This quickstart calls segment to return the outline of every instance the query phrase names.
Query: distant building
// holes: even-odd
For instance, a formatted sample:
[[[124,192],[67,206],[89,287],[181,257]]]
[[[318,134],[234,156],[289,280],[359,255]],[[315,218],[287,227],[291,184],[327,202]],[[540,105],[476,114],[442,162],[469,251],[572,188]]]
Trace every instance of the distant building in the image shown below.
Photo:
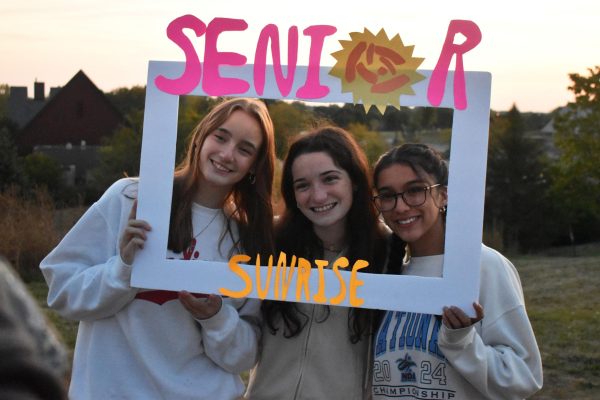
[[[567,107],[559,107],[550,114],[550,119],[539,130],[527,132],[528,137],[538,142],[548,157],[555,160],[559,158],[560,154],[560,150],[556,147],[555,140],[556,129],[555,126],[555,119],[556,115],[563,115],[567,111]]]
[[[21,155],[32,152],[39,152],[57,160],[63,167],[65,182],[71,185],[85,184],[89,178],[89,172],[97,164],[99,148],[103,138],[112,135],[118,126],[124,123],[124,118],[108,99],[83,72],[79,71],[63,88],[52,90],[49,99],[44,98],[43,83],[36,82],[36,90],[33,100],[21,101],[27,97],[26,89],[11,87],[10,100],[15,90],[15,99],[9,115],[18,125],[24,122],[16,140]],[[23,105],[21,109],[15,107],[19,104]]]
[[[552,119],[540,129],[536,131],[527,132],[527,136],[531,139],[537,142],[541,147],[546,155],[551,159],[557,159],[559,156],[559,150],[556,148],[554,140],[555,129],[554,126],[554,119]]]
[[[28,87],[12,86],[9,89],[9,95],[7,107],[8,117],[17,124],[18,128],[22,128],[44,107],[48,100],[60,90],[60,87],[52,87],[48,98],[45,97],[45,84],[42,82],[34,82],[34,98],[28,98]]]

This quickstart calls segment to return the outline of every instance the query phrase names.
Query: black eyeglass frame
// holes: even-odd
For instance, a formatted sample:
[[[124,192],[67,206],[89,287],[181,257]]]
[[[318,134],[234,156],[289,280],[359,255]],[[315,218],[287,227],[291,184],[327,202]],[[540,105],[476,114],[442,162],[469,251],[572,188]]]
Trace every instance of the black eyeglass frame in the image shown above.
[[[393,210],[397,205],[398,197],[402,197],[402,199],[407,206],[411,207],[418,207],[422,205],[426,202],[427,196],[427,192],[436,187],[443,186],[443,185],[439,183],[422,188],[424,194],[422,203],[416,204],[409,204],[405,197],[405,193],[415,188],[412,188],[403,192],[399,192],[391,194],[392,193],[386,193],[383,195],[377,195],[372,197],[372,201],[373,201],[377,209],[381,212],[385,212]],[[389,198],[394,197],[393,206],[385,209],[381,209],[378,204],[378,200],[383,196]]]

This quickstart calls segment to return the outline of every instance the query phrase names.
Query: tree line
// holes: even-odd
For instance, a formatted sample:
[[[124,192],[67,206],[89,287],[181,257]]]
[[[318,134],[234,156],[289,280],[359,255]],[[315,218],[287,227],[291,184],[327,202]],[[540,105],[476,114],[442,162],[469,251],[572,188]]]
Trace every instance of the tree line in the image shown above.
[[[600,66],[588,70],[588,75],[569,74],[572,83],[569,87],[576,100],[550,113],[521,113],[515,104],[508,112],[491,112],[484,225],[487,240],[502,248],[525,252],[554,246],[600,240]],[[24,197],[35,187],[46,186],[58,204],[69,205],[69,199],[78,198],[85,203],[91,202],[114,181],[125,175],[134,176],[139,174],[145,91],[144,87],[121,88],[105,94],[125,117],[125,123],[105,139],[100,149],[100,161],[85,188],[68,188],[61,183],[61,167],[56,161],[37,153],[19,155],[14,144],[18,129],[6,116],[7,85],[0,85],[0,191],[13,186],[21,187]],[[324,123],[331,123],[347,129],[357,138],[371,163],[392,146],[406,142],[432,142],[449,155],[453,111],[449,109],[427,108],[388,107],[382,116],[374,107],[366,112],[362,105],[344,104],[311,105],[300,102],[265,100],[275,125],[277,157],[283,160],[291,139],[303,131]],[[183,154],[188,135],[196,124],[219,99],[208,97],[181,96],[178,120],[177,161]],[[550,141],[539,140],[534,134],[551,121],[555,129]]]

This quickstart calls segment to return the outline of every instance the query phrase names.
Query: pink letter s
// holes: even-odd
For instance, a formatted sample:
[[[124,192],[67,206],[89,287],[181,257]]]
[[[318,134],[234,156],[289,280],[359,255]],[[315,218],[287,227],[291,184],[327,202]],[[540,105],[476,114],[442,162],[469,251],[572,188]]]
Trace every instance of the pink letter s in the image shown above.
[[[179,78],[171,79],[161,75],[157,76],[155,80],[155,84],[158,89],[169,94],[177,95],[188,94],[198,85],[201,77],[201,65],[196,52],[192,43],[183,32],[183,29],[188,28],[193,30],[198,38],[206,32],[206,25],[200,20],[192,15],[184,15],[173,20],[167,27],[167,36],[182,49],[185,55],[186,59],[185,71]]]

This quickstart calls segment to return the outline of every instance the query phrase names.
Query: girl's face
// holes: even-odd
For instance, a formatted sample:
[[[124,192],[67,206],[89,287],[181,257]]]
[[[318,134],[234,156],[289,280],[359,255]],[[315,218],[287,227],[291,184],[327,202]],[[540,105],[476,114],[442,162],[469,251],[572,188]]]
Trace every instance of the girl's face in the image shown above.
[[[300,210],[313,224],[317,228],[345,227],[346,214],[352,206],[353,196],[353,184],[347,172],[336,165],[328,154],[324,152],[302,154],[294,160],[292,167],[293,186],[297,205]]]
[[[409,244],[411,252],[414,256],[441,254],[443,250],[445,227],[442,215],[438,209],[447,204],[447,192],[445,187],[437,186],[424,192],[426,198],[424,203],[419,206],[408,206],[401,196],[397,196],[396,206],[389,211],[381,212],[386,223],[396,235]],[[423,173],[423,178],[418,176],[410,166],[402,164],[394,164],[381,171],[377,177],[377,190],[379,195],[403,193],[409,190],[422,189],[437,183],[431,176]]]
[[[256,160],[263,140],[259,123],[250,115],[241,110],[235,110],[222,125],[207,135],[200,151],[199,162],[202,183],[207,186],[217,187],[223,189],[229,190],[249,173],[253,167]]]

